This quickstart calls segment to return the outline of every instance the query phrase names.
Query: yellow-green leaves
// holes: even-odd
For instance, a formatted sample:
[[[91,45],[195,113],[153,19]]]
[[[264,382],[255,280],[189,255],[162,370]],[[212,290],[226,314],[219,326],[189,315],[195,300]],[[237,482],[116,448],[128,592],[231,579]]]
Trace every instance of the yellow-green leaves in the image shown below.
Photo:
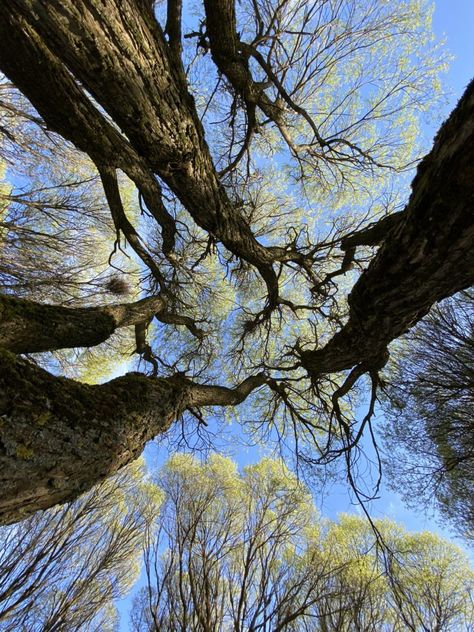
[[[157,525],[157,538],[144,555],[149,585],[136,600],[133,619],[151,620],[161,629],[198,629],[196,621],[207,621],[213,629],[226,629],[227,622],[232,621],[232,630],[252,629],[252,623],[265,616],[269,629],[274,630],[285,621],[291,621],[293,631],[338,632],[392,630],[396,632],[411,630],[467,631],[473,612],[471,599],[474,576],[467,560],[458,549],[431,533],[410,534],[391,520],[377,521],[378,539],[365,517],[345,514],[336,521],[322,521],[318,516],[308,491],[281,461],[266,458],[239,471],[230,459],[212,454],[205,462],[185,454],[175,454],[156,477],[165,497]]]

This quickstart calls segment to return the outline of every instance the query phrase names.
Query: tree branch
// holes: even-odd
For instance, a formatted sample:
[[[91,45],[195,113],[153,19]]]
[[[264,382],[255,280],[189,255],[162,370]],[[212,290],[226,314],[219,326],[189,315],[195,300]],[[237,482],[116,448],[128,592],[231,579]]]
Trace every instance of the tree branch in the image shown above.
[[[240,404],[249,396],[251,392],[268,382],[268,376],[262,373],[246,379],[237,386],[233,388],[229,388],[220,386],[200,385],[193,383],[190,385],[189,396],[191,406],[199,407],[202,406],[228,406]]]
[[[158,266],[143,244],[139,235],[127,217],[122,204],[115,168],[102,165],[97,163],[97,168],[99,172],[114,224],[118,233],[122,232],[133,249],[138,256],[150,270],[153,276],[158,283],[161,291],[165,291],[166,287],[166,282]]]
[[[170,48],[177,64],[181,65],[182,39],[181,27],[182,9],[182,0],[168,0],[167,5],[167,19],[165,29],[166,34],[168,35],[169,45]]]
[[[89,347],[98,345],[108,339],[116,329],[148,321],[158,312],[165,308],[167,302],[160,296],[146,298],[134,303],[109,305],[97,307],[73,308],[38,303],[5,295],[0,295],[0,346],[16,354],[42,352],[65,348]]]
[[[168,254],[174,249],[176,229],[175,222],[162,203],[160,187],[148,165],[130,145],[126,138],[108,122],[76,83],[68,70],[51,50],[43,45],[35,31],[19,13],[9,14],[7,6],[1,5],[0,12],[5,11],[0,22],[0,64],[5,73],[11,77],[15,84],[30,100],[49,127],[89,155],[93,162],[120,168],[136,185],[142,194],[149,211],[161,226],[163,239],[163,253]],[[13,49],[22,53],[13,55]]]
[[[139,456],[148,440],[165,432],[187,407],[202,405],[235,405],[243,401],[252,390],[264,382],[260,376],[249,378],[233,389],[213,386],[201,386],[181,377],[153,378],[138,374],[129,374],[101,385],[82,384],[69,379],[54,377],[42,369],[0,349],[0,524],[17,521],[38,510],[71,500]]]
[[[343,237],[340,244],[341,249],[345,252],[340,268],[326,274],[323,280],[316,284],[311,290],[316,293],[332,279],[345,273],[350,270],[354,261],[356,250],[358,246],[373,246],[378,245],[387,238],[388,233],[404,219],[403,210],[386,216],[365,228]]]
[[[200,340],[204,339],[204,331],[197,326],[196,321],[191,318],[187,316],[182,315],[170,312],[165,309],[154,315],[158,318],[156,319],[165,324],[169,324],[182,325],[188,329],[192,335]]]
[[[471,82],[455,110],[439,131],[432,150],[421,162],[412,185],[412,193],[404,211],[381,225],[355,235],[352,243],[366,243],[384,236],[384,229],[377,235],[377,229],[389,227],[390,231],[382,246],[366,271],[360,276],[349,297],[349,322],[321,349],[301,352],[301,362],[313,379],[322,374],[345,370],[363,362],[369,367],[385,355],[388,344],[408,330],[425,315],[433,304],[452,294],[469,286],[474,282],[474,110],[474,82]]]
[[[373,246],[378,245],[385,240],[389,232],[397,226],[404,218],[404,211],[399,211],[386,216],[375,222],[363,229],[354,232],[341,240],[341,250],[347,251],[360,246]]]

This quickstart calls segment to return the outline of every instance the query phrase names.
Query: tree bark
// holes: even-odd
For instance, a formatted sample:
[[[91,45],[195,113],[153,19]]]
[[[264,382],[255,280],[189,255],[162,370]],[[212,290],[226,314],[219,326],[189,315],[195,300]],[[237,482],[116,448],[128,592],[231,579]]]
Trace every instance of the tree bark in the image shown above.
[[[153,378],[138,374],[128,374],[102,385],[88,385],[52,375],[36,366],[0,349],[0,524],[15,522],[38,510],[71,500],[139,456],[143,450],[147,441],[165,432],[186,408],[209,405],[226,406],[239,404],[256,388],[265,382],[264,376],[252,376],[233,389],[207,385],[200,385],[180,376],[168,378]]]
[[[15,522],[35,511],[71,500],[140,455],[147,440],[165,431],[185,407],[183,400],[183,389],[175,388],[170,380],[156,380],[138,375],[127,375],[103,385],[92,386],[53,376],[45,371],[6,352],[0,351],[0,523]]]
[[[248,54],[241,53],[241,48],[246,46],[241,41],[238,33],[234,0],[203,0],[206,14],[206,33],[209,39],[209,44],[213,60],[221,72],[225,75],[236,91],[242,98],[247,105],[257,105],[269,119],[281,124],[282,114],[282,107],[271,101],[264,91],[264,87],[253,79],[248,60]]]
[[[0,4],[0,64],[17,86],[27,95],[49,125],[103,166],[107,181],[112,168],[123,168],[148,195],[151,205],[159,187],[152,177],[154,171],[168,184],[199,225],[260,271],[274,300],[279,288],[271,262],[294,255],[258,243],[244,219],[231,203],[216,173],[191,96],[148,5],[140,0],[6,0]],[[99,386],[89,386],[53,376],[5,351],[0,351],[0,520],[12,522],[31,512],[72,498],[139,455],[147,440],[163,432],[188,406],[235,405],[267,380],[264,376],[253,376],[234,389],[198,385],[182,377],[154,379],[132,374]],[[386,356],[387,345],[419,320],[433,303],[471,284],[474,277],[474,231],[472,210],[474,199],[474,87],[473,83],[439,134],[433,149],[419,167],[407,208],[388,230],[385,222],[380,251],[359,279],[349,297],[350,314],[346,325],[322,348],[301,352],[301,361],[311,378],[356,367],[379,368]],[[145,320],[141,307],[125,306],[71,310],[3,297],[0,347],[21,353],[97,344],[111,335],[116,327]],[[98,101],[124,133],[117,130],[95,106],[78,82]],[[381,236],[375,231],[358,236],[359,243],[377,243]],[[193,325],[161,309],[163,321]],[[174,225],[164,217],[170,245],[174,237]]]
[[[42,41],[19,12],[9,13],[7,5],[2,3],[0,7],[0,64],[4,72],[11,77],[16,86],[28,97],[49,127],[71,142],[79,149],[87,153],[95,164],[118,167],[125,172],[141,192],[148,209],[162,228],[163,250],[166,254],[173,250],[176,230],[173,218],[168,213],[161,200],[161,189],[151,169],[142,156],[135,151],[128,141],[99,111],[78,85],[63,63]]]
[[[106,340],[117,328],[147,322],[154,316],[165,321],[185,325],[198,336],[199,332],[192,320],[166,311],[166,301],[161,297],[149,297],[133,303],[84,308],[68,308],[0,295],[0,524],[17,521],[35,511],[71,500],[139,456],[147,441],[164,432],[186,409],[212,405],[231,406],[239,404],[255,389],[265,383],[266,377],[262,375],[249,377],[234,388],[197,384],[180,375],[168,378],[152,378],[137,374],[129,374],[105,384],[93,386],[54,376],[33,364],[17,358],[13,354],[28,353],[97,345]]]
[[[397,216],[380,249],[368,268],[359,278],[349,296],[350,312],[348,322],[323,348],[302,352],[302,363],[312,377],[317,379],[319,375],[349,369],[358,364],[378,366],[386,355],[388,344],[416,324],[429,310],[433,304],[473,284],[474,276],[474,80],[449,118],[440,129],[431,152],[421,162],[412,185],[412,193],[403,214]],[[365,236],[369,242],[379,238],[371,230]],[[359,235],[359,243],[365,243],[364,236]]]
[[[35,302],[0,294],[0,347],[17,354],[42,352],[60,349],[96,346],[109,338],[117,328],[149,322],[158,313],[164,310],[166,306],[165,300],[159,296],[146,298],[134,303],[109,305],[100,307],[70,308],[54,305],[39,304]]]

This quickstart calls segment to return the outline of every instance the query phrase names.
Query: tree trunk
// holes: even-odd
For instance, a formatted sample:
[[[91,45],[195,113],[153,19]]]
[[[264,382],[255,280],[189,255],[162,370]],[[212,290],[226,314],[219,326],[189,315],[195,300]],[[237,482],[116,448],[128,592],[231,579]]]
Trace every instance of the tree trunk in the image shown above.
[[[135,373],[123,376],[102,385],[81,384],[73,380],[54,376],[36,366],[0,349],[0,524],[15,522],[38,510],[71,500],[139,456],[150,439],[165,432],[186,408],[209,405],[226,406],[239,404],[256,388],[265,382],[263,375],[249,378],[233,389],[216,386],[200,385],[180,376],[168,378],[154,378]]]
[[[165,431],[184,408],[184,388],[167,379],[154,379],[134,373],[118,378],[104,385],[88,385],[57,377],[4,351],[0,351],[0,523],[14,522],[35,511],[71,500],[104,478],[139,456],[148,440]]]
[[[266,283],[272,300],[276,301],[278,284],[272,265],[275,255],[257,241],[245,219],[228,197],[214,167],[199,118],[183,74],[174,62],[161,29],[146,3],[132,0],[47,0],[10,0],[0,3],[0,64],[2,69],[30,100],[50,126],[91,156],[96,164],[115,165],[126,154],[137,154],[170,187],[198,225],[220,240],[230,251],[255,266]],[[109,114],[131,142],[125,153],[125,135],[118,142],[116,133],[73,80],[70,73],[79,80]],[[97,132],[106,131],[107,147],[102,151]],[[109,140],[124,150],[114,159]]]
[[[323,348],[302,352],[302,364],[315,380],[319,375],[349,369],[358,364],[379,366],[385,356],[388,344],[418,322],[436,302],[474,283],[474,80],[455,109],[439,131],[432,150],[420,164],[412,186],[412,193],[405,211],[394,223],[378,253],[355,285],[349,297],[350,312],[348,322]],[[374,239],[373,231],[367,231],[368,240]],[[359,243],[365,243],[364,238],[359,235]]]

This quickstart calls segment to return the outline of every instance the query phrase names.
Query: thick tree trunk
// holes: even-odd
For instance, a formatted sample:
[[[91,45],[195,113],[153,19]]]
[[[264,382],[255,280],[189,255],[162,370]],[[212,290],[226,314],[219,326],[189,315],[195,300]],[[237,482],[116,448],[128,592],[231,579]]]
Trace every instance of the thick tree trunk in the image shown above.
[[[266,380],[262,375],[249,378],[233,389],[196,384],[180,376],[157,379],[138,374],[128,374],[102,385],[86,385],[67,379],[53,376],[36,366],[0,349],[0,524],[18,521],[32,512],[71,500],[104,478],[138,457],[143,450],[147,441],[167,430],[186,408],[210,405],[225,406],[238,404]]]
[[[183,400],[184,388],[176,387],[170,379],[155,380],[139,375],[127,375],[103,385],[93,386],[78,383],[72,380],[54,377],[45,371],[4,351],[0,352],[0,523],[14,522],[39,509],[44,509],[72,499],[140,455],[147,440],[165,431],[185,407]]]
[[[88,154],[94,163],[120,168],[132,179],[141,192],[149,210],[162,228],[163,249],[166,254],[173,249],[176,229],[172,218],[161,202],[161,189],[149,165],[131,146],[127,139],[105,118],[77,84],[73,77],[61,61],[41,40],[17,11],[10,15],[6,3],[1,3],[0,8],[0,63],[4,72],[10,76],[15,84],[31,101],[50,127],[81,150]]]
[[[250,392],[267,381],[263,375],[252,376],[234,388],[197,384],[179,375],[169,378],[152,378],[139,374],[129,374],[103,385],[91,386],[51,375],[42,369],[12,354],[91,346],[106,340],[117,328],[147,322],[155,315],[167,321],[183,324],[198,334],[193,321],[167,312],[165,299],[152,296],[134,303],[84,308],[66,308],[0,295],[0,524],[15,521],[37,510],[73,499],[99,481],[139,456],[148,440],[166,431],[185,409],[209,405],[232,406],[242,402]]]
[[[355,285],[349,297],[350,312],[348,322],[324,348],[303,352],[302,361],[309,374],[316,379],[321,374],[349,369],[358,364],[379,366],[390,342],[404,333],[426,314],[432,305],[446,297],[474,283],[474,84],[473,80],[456,108],[438,133],[432,150],[420,164],[412,186],[412,193],[404,213],[397,218],[374,259]],[[373,231],[365,231],[369,244],[375,239]],[[360,234],[358,243],[367,243]]]
[[[166,305],[161,297],[152,297],[134,303],[76,309],[36,303],[8,296],[0,296],[0,523],[16,521],[32,512],[72,499],[140,454],[147,440],[164,431],[180,412],[179,402],[183,389],[177,388],[167,380],[154,380],[152,389],[147,377],[131,375],[98,387],[81,384],[70,380],[53,377],[45,371],[12,355],[6,349],[18,353],[35,352],[97,345],[110,337],[116,328],[146,321]]]

